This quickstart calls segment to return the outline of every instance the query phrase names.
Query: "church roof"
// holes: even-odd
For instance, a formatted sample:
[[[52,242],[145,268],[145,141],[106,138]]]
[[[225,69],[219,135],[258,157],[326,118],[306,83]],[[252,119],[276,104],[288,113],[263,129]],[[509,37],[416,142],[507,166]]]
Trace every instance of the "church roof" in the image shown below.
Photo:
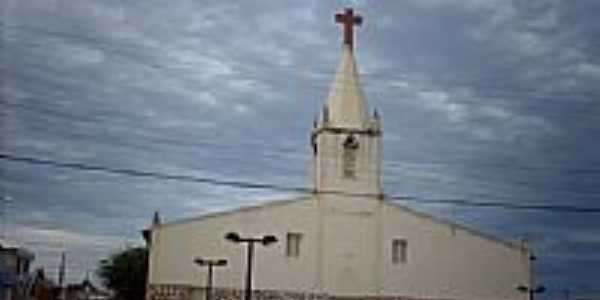
[[[462,231],[486,240],[497,243],[512,249],[525,251],[529,251],[528,245],[524,241],[508,240],[497,237],[447,219],[416,210],[406,205],[392,201],[386,200],[384,198],[382,202],[383,204],[400,210],[420,218],[426,219],[436,224],[448,227],[449,229]],[[309,201],[314,200],[314,196],[303,196],[295,198],[276,200],[272,200],[252,205],[239,207],[235,209],[210,213],[198,216],[180,219],[162,223],[159,227],[167,227],[175,225],[181,225],[193,222],[206,220],[211,218],[235,214],[243,212],[248,212],[272,207],[283,206],[300,202],[301,201]]]
[[[343,44],[341,60],[329,92],[327,103],[329,111],[329,124],[334,127],[360,128],[364,128],[367,118],[367,107],[363,91],[360,84],[358,71],[352,48],[353,45]]]
[[[0,251],[8,251],[14,253],[15,253],[16,256],[30,260],[34,260],[35,258],[35,254],[31,252],[27,249],[20,246],[16,243],[12,241],[7,240],[3,238],[0,238]]]
[[[244,212],[262,209],[270,207],[281,206],[296,203],[300,201],[306,200],[310,200],[312,198],[309,196],[302,196],[300,197],[287,199],[273,200],[265,201],[257,204],[242,206],[234,209],[214,212],[209,213],[197,216],[170,221],[161,223],[160,226],[163,227],[167,226],[183,224],[191,222],[200,221],[205,219],[228,215],[235,214],[240,212]]]
[[[383,201],[388,205],[416,216],[422,218],[427,219],[435,223],[454,229],[462,230],[463,231],[479,237],[505,246],[512,249],[517,249],[529,251],[527,243],[523,240],[520,241],[503,239],[495,236],[472,228],[455,222],[451,220],[413,209],[406,205],[392,201]]]

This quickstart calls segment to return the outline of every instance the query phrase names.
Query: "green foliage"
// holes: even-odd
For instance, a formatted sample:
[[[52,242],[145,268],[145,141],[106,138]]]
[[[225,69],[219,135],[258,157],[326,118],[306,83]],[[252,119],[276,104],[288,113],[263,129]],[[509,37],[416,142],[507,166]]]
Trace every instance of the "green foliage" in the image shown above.
[[[140,247],[133,247],[120,252],[115,253],[111,255],[106,259],[101,260],[96,271],[97,275],[102,279],[104,285],[115,293],[115,298],[121,300],[144,300],[145,294],[148,260],[148,252],[146,248]]]

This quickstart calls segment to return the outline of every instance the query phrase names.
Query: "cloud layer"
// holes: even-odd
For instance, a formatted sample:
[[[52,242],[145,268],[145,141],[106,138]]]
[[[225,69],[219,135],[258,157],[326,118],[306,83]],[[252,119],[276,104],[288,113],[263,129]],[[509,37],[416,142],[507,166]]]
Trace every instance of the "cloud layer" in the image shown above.
[[[169,173],[266,182],[297,186],[308,184],[309,150],[307,138],[311,123],[326,95],[339,55],[339,30],[332,20],[333,12],[345,5],[355,5],[367,19],[358,32],[357,58],[371,108],[377,107],[384,120],[385,192],[432,198],[462,198],[478,201],[598,206],[600,165],[599,116],[600,49],[595,39],[600,31],[594,12],[600,8],[596,1],[377,1],[333,2],[313,1],[259,2],[147,1],[7,1],[3,4],[1,29],[1,151],[23,155]],[[37,264],[56,269],[60,252],[66,249],[73,260],[69,280],[78,280],[104,256],[128,243],[140,243],[139,233],[156,209],[170,219],[225,209],[285,195],[170,181],[136,179],[1,161],[2,191],[11,198],[7,232],[38,253]],[[593,288],[600,273],[600,222],[596,216],[470,208],[413,203],[415,207],[507,238],[519,236],[528,238],[539,254],[537,273],[552,294],[568,287],[583,293]]]

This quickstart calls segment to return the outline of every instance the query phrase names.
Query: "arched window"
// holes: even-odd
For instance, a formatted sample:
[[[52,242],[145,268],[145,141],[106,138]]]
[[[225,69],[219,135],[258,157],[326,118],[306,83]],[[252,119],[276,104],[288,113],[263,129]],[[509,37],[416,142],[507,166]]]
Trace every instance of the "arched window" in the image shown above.
[[[356,174],[357,157],[357,151],[359,147],[358,141],[350,134],[345,140],[343,144],[343,178],[355,178]]]

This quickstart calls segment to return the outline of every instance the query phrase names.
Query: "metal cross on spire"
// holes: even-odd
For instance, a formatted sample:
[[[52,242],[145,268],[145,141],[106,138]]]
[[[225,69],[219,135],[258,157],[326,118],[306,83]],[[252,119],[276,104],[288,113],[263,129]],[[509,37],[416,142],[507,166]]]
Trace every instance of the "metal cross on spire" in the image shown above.
[[[352,8],[345,8],[343,13],[335,13],[335,22],[343,25],[343,43],[349,45],[352,50],[353,44],[354,33],[353,31],[354,25],[361,25],[363,18],[359,15],[355,15]]]

